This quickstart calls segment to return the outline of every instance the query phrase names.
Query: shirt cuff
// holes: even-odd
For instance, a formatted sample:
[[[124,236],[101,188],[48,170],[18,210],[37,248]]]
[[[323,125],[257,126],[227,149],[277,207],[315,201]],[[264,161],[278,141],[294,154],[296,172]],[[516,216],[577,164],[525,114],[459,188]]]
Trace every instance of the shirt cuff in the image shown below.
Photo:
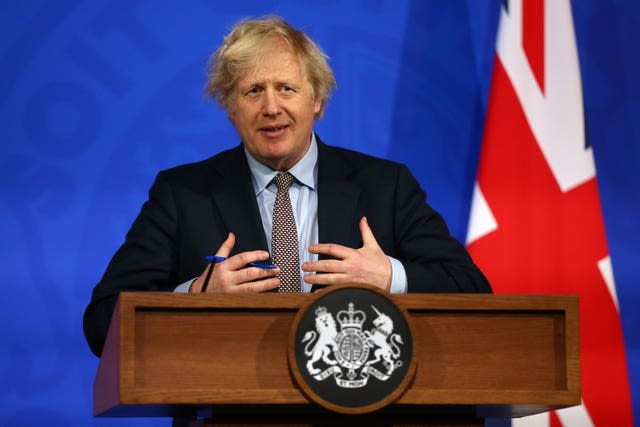
[[[402,294],[407,293],[407,285],[408,279],[403,264],[398,260],[392,257],[387,256],[391,263],[392,273],[391,285],[389,291],[393,294]]]
[[[188,293],[189,291],[190,285],[191,287],[192,282],[196,280],[196,278],[189,280],[177,286],[174,290],[174,292]]]

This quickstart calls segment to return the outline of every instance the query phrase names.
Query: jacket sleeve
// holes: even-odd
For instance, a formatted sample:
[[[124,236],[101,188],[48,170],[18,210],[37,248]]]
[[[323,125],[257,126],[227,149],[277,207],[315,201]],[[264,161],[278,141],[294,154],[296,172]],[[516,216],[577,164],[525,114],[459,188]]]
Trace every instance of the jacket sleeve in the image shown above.
[[[484,275],[475,264],[464,247],[450,233],[442,217],[426,203],[426,195],[405,165],[400,167],[396,182],[394,234],[396,238],[396,249],[397,257],[404,265],[408,281],[408,292],[464,292],[491,293],[492,289]]]
[[[123,244],[114,255],[99,283],[94,287],[91,300],[84,313],[83,326],[86,339],[93,353],[100,357],[117,298],[121,291],[171,291],[176,285],[176,240],[178,219],[176,206],[171,187],[159,173],[149,192],[149,198],[143,205],[139,214],[130,229]]]

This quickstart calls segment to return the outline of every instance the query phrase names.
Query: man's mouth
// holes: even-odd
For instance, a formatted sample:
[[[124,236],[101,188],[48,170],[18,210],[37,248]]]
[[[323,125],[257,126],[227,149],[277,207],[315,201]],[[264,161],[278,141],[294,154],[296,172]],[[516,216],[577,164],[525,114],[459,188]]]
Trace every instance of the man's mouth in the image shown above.
[[[274,126],[262,127],[261,130],[263,131],[272,132],[276,132],[284,129],[288,127],[288,125],[282,125],[278,126]]]
[[[283,135],[285,133],[289,126],[289,125],[284,124],[286,125],[269,126],[265,126],[260,128],[261,133],[269,137],[279,137]]]

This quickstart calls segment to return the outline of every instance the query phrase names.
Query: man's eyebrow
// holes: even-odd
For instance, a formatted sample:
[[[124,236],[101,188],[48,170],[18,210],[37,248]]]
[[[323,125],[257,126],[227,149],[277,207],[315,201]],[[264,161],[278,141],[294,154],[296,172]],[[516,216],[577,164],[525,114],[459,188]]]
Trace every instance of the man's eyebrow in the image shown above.
[[[239,85],[241,87],[247,87],[259,85],[263,85],[264,84],[263,80],[260,80],[257,79],[253,80],[247,80],[243,82],[240,82]]]
[[[289,76],[284,78],[279,78],[275,80],[269,80],[261,78],[252,79],[250,78],[245,80],[238,83],[238,89],[243,90],[248,89],[254,87],[264,87],[270,84],[272,84],[277,87],[288,86],[292,88],[299,89],[303,86],[302,82],[297,81],[294,77]]]

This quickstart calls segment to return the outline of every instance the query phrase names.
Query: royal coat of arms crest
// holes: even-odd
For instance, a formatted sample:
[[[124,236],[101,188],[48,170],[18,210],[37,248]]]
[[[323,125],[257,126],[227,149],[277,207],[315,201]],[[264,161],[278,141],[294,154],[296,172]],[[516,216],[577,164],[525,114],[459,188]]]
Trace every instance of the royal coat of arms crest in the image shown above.
[[[339,310],[335,316],[324,306],[318,307],[315,312],[315,330],[308,330],[302,339],[304,346],[304,353],[307,358],[306,367],[308,373],[317,381],[322,381],[332,376],[339,387],[350,389],[365,387],[371,375],[380,381],[387,381],[398,367],[403,366],[400,359],[403,340],[399,333],[393,333],[394,325],[392,318],[372,305],[370,306],[374,313],[371,330],[362,330],[368,315],[362,310],[357,310],[353,302],[348,302],[346,310]]]

